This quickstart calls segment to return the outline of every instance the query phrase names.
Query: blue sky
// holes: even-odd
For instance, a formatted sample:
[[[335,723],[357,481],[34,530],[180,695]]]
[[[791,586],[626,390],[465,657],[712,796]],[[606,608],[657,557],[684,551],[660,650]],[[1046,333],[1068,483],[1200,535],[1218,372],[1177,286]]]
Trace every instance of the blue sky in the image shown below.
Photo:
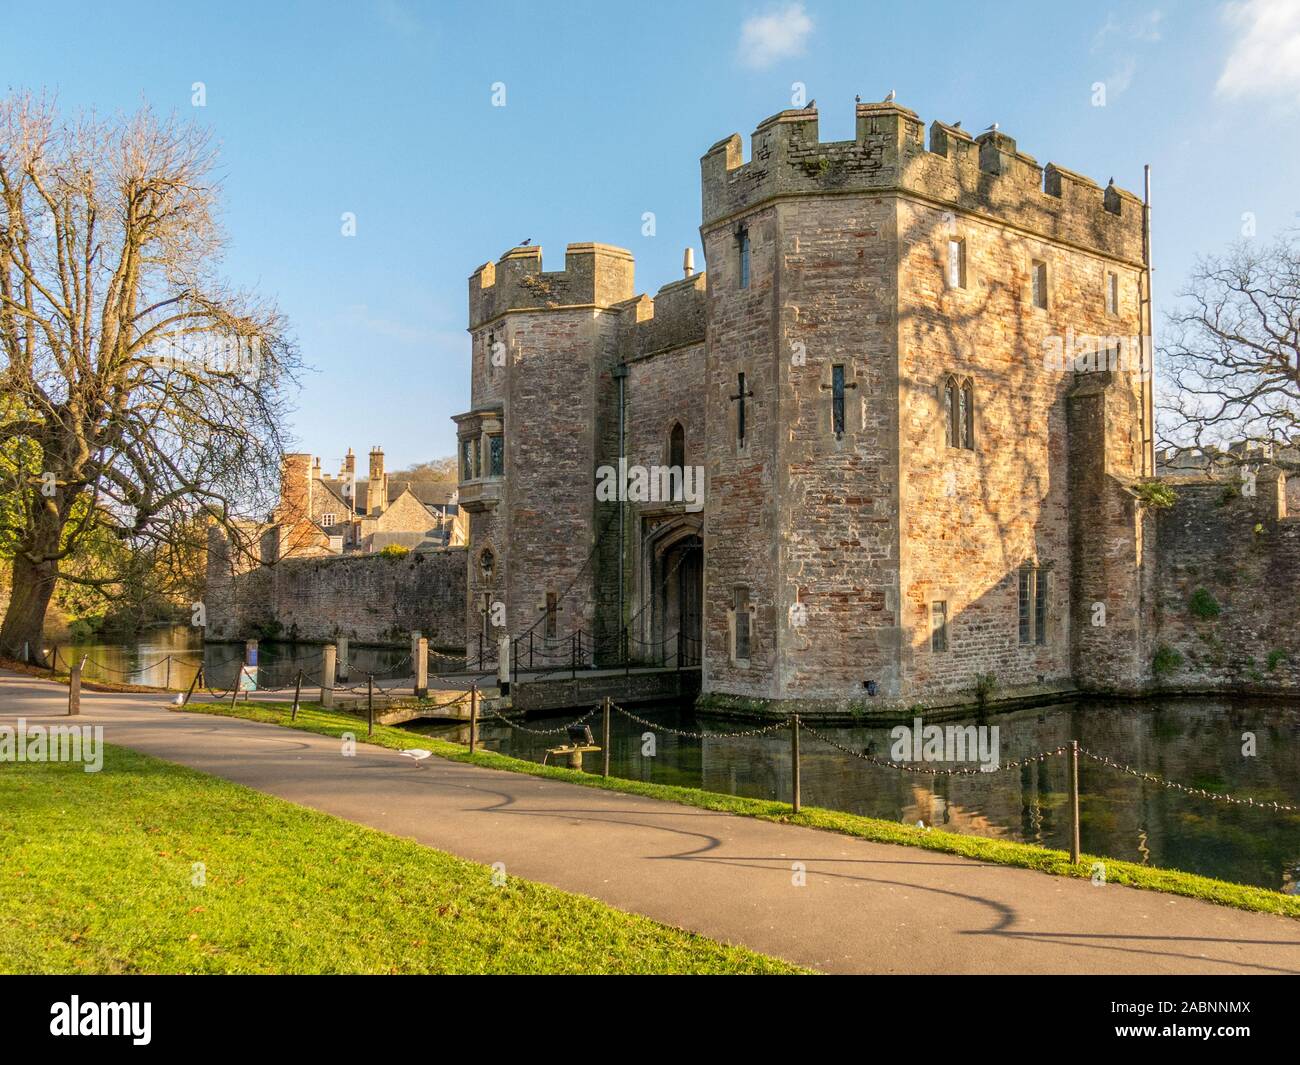
[[[1248,211],[1262,240],[1300,221],[1300,0],[1094,5],[833,2],[483,3],[352,0],[348,3],[38,4],[3,2],[0,81],[5,88],[53,88],[65,109],[131,110],[143,99],[209,126],[220,143],[230,278],[274,295],[290,317],[313,373],[306,376],[294,428],[299,444],[335,466],[344,449],[384,445],[391,468],[453,452],[454,429],[447,417],[468,406],[467,275],[526,237],[544,246],[546,268],[561,269],[566,242],[596,240],[625,246],[636,254],[638,289],[649,292],[679,276],[682,248],[699,245],[698,157],[713,143],[789,106],[794,81],[819,103],[823,140],[852,138],[854,93],[877,100],[891,89],[927,123],[937,117],[977,131],[996,120],[1025,153],[1141,192],[1143,163],[1153,164],[1156,300],[1166,307],[1197,253],[1218,251],[1239,237]],[[340,236],[342,213],[356,213],[357,236]],[[206,107],[190,104],[195,81],[206,87]],[[646,211],[656,215],[656,235],[641,235]],[[505,107],[491,105],[496,82],[505,84]],[[1096,82],[1106,85],[1105,107],[1094,105]]]

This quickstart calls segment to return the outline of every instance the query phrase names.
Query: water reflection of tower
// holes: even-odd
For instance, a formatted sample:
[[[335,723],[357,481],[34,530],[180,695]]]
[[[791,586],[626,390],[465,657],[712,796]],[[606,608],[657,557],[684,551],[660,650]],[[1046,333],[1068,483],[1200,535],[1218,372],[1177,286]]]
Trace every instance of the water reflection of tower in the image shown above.
[[[942,777],[935,780],[935,823],[947,824],[951,823],[951,806],[950,799],[951,777]]]
[[[1039,793],[1040,773],[1040,763],[1036,760],[1031,760],[1020,767],[1021,811],[1022,836],[1025,841],[1038,844],[1043,843],[1043,812]]]

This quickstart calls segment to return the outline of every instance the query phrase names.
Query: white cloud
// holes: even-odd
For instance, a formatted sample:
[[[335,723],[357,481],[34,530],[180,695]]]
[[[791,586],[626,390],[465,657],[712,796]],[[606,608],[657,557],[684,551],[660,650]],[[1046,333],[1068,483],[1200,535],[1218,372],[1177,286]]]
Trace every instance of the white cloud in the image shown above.
[[[1094,37],[1093,50],[1098,50],[1113,37],[1118,38],[1126,43],[1155,43],[1161,40],[1161,24],[1165,15],[1158,8],[1150,11],[1123,18],[1111,13],[1107,16],[1107,20]]]
[[[1300,0],[1244,0],[1226,4],[1223,9],[1224,19],[1236,30],[1237,36],[1216,86],[1218,93],[1226,97],[1269,96],[1300,91]]]
[[[1137,67],[1137,61],[1135,57],[1129,56],[1124,58],[1105,80],[1106,89],[1110,100],[1116,99],[1131,86]]]
[[[1164,16],[1160,9],[1119,16],[1112,12],[1093,38],[1092,53],[1108,57],[1113,68],[1104,80],[1109,101],[1113,102],[1130,87],[1138,68],[1137,46],[1157,44],[1161,39],[1161,26]]]
[[[767,14],[750,17],[742,24],[738,53],[739,62],[756,69],[766,68],[778,60],[804,54],[806,42],[814,27],[813,21],[801,3],[795,2]]]

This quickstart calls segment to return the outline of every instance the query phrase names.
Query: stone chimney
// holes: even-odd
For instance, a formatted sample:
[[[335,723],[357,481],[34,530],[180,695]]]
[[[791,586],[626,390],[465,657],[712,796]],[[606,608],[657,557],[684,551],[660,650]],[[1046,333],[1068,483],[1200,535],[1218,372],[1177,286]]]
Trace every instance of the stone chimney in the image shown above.
[[[366,513],[371,516],[381,515],[387,507],[387,476],[384,471],[384,457],[382,448],[376,447],[369,452],[369,479],[367,491]]]
[[[341,490],[354,514],[357,510],[355,466],[356,462],[354,452],[349,448],[341,464],[339,478],[341,485]]]
[[[312,471],[312,455],[305,453],[284,453],[281,462],[281,479],[280,502],[275,514],[276,521],[283,523],[293,523],[310,520],[313,488]]]

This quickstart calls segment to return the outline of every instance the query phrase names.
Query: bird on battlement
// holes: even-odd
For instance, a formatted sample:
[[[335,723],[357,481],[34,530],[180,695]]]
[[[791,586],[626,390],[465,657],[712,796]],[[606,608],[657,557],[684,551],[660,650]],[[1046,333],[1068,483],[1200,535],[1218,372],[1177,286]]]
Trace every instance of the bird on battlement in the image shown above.
[[[855,94],[855,103],[861,103],[861,98],[860,94]]]
[[[526,238],[520,242],[519,246],[524,247],[531,245],[531,238]]]
[[[999,123],[993,122],[988,126],[984,132],[995,132],[999,130]]]
[[[957,120],[952,126],[953,129],[960,129],[962,125],[961,120]]]
[[[896,94],[895,90],[891,89],[887,94],[883,101],[883,102],[888,103],[894,102],[896,98]]]
[[[816,100],[812,99],[806,104],[805,110],[816,110]]]

